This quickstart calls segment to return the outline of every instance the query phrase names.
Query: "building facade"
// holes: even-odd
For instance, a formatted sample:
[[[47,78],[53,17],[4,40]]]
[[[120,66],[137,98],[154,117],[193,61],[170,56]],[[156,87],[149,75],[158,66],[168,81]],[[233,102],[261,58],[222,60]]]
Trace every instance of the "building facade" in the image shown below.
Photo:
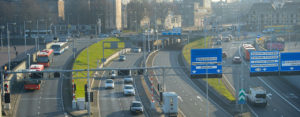
[[[250,30],[257,30],[262,31],[265,26],[284,25],[300,25],[300,2],[286,2],[280,3],[275,2],[271,3],[257,3],[253,4],[250,10],[247,15],[247,26],[248,26]]]

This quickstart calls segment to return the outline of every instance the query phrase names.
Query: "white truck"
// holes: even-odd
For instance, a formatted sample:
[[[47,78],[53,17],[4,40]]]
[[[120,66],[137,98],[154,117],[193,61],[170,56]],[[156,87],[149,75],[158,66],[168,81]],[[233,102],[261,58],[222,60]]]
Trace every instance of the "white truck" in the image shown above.
[[[255,88],[250,88],[247,92],[247,102],[253,105],[255,105],[260,106],[258,105],[265,107],[267,104],[267,95],[266,90],[262,87],[253,87]]]

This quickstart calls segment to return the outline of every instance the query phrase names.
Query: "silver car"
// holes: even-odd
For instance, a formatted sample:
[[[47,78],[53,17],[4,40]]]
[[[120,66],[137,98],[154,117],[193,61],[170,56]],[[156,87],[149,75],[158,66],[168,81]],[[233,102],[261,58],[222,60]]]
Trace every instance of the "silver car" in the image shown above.
[[[105,82],[105,87],[106,89],[111,88],[113,89],[114,87],[114,81],[111,79],[107,79]]]
[[[130,109],[131,113],[143,113],[143,106],[141,102],[139,101],[132,101],[131,104]]]
[[[133,83],[133,78],[131,76],[128,76],[124,77],[124,83]]]
[[[133,86],[134,85],[124,85],[123,92],[124,90],[124,95],[135,95],[135,90]]]

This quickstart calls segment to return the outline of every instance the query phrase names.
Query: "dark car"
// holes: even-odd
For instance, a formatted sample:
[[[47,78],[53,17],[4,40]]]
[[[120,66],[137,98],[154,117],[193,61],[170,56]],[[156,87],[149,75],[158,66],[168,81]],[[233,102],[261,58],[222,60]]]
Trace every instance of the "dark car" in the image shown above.
[[[120,55],[119,57],[119,61],[125,61],[126,60],[126,56],[124,55]]]
[[[240,64],[242,62],[241,57],[237,56],[234,56],[232,60],[233,63]]]
[[[143,113],[143,106],[141,102],[139,101],[132,101],[130,108],[131,113]]]

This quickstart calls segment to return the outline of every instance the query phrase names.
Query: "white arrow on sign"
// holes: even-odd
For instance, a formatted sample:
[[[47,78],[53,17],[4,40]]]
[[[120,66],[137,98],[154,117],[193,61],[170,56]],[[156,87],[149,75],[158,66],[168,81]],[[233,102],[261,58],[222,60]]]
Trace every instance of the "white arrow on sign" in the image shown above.
[[[290,67],[290,70],[294,70],[294,67]]]
[[[265,71],[268,69],[264,68],[262,69]]]
[[[217,69],[217,72],[220,73],[220,69]]]
[[[196,71],[194,70],[191,72],[196,73]]]

